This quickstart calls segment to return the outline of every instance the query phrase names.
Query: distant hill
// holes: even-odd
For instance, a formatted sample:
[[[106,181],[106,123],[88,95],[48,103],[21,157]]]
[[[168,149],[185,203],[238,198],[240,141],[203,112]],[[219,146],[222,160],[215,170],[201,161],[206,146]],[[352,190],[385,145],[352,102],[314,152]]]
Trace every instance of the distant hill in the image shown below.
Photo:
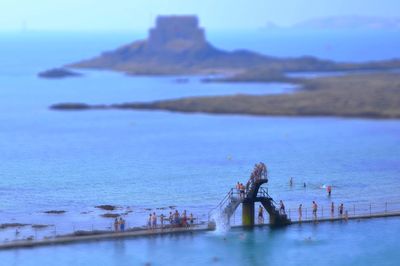
[[[204,30],[200,28],[197,16],[158,16],[155,28],[149,30],[149,37],[121,47],[115,50],[104,53],[97,57],[69,65],[67,67],[117,70],[131,74],[161,75],[178,74],[235,74],[249,69],[261,67],[279,71],[283,70],[288,71],[313,70],[330,70],[335,67],[335,63],[327,60],[320,60],[312,57],[286,58],[282,59],[263,55],[247,50],[239,50],[231,52],[216,48],[206,40]]]
[[[352,30],[356,29],[375,30],[400,30],[400,18],[383,18],[377,17],[355,16],[336,16],[338,17],[333,17],[317,18],[301,22],[294,25],[293,28],[319,29],[345,29]]]
[[[106,52],[99,56],[92,59],[82,61],[71,65],[72,67],[110,69],[127,72],[131,74],[155,74],[194,73],[205,72],[209,73],[216,72],[230,71],[234,69],[245,68],[269,62],[274,60],[253,52],[243,50],[239,51],[229,52],[218,49],[206,41],[204,30],[198,26],[198,19],[194,16],[159,16],[156,23],[156,27],[150,30],[148,39],[138,41],[121,47],[113,51]]]
[[[206,40],[204,29],[200,28],[198,18],[194,16],[158,16],[155,28],[149,30],[149,37],[123,46],[112,51],[106,52],[94,58],[67,65],[66,67],[100,69],[119,71],[134,75],[168,75],[191,74],[222,74],[231,76],[255,70],[257,73],[275,73],[272,76],[268,74],[268,77],[275,77],[277,72],[303,71],[323,71],[346,70],[400,68],[400,61],[396,60],[364,64],[338,63],[309,56],[294,58],[280,58],[268,56],[246,50],[239,50],[231,52],[216,48]],[[268,78],[260,77],[264,82]]]

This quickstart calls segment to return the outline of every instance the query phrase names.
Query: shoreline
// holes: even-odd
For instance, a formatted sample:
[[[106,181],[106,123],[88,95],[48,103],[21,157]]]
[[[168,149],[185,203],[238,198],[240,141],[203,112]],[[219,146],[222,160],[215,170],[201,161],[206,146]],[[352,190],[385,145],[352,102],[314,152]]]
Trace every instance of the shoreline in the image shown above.
[[[92,105],[84,103],[60,103],[50,106],[51,110],[66,111],[105,110],[158,110],[185,113],[194,113],[238,115],[271,116],[308,117],[339,117],[385,119],[400,119],[400,76],[395,73],[374,73],[372,74],[350,74],[342,76],[304,79],[300,82],[295,80],[293,84],[302,86],[298,90],[292,93],[287,93],[271,95],[250,95],[242,94],[221,96],[191,97],[149,102],[130,102],[115,104],[106,104]]]

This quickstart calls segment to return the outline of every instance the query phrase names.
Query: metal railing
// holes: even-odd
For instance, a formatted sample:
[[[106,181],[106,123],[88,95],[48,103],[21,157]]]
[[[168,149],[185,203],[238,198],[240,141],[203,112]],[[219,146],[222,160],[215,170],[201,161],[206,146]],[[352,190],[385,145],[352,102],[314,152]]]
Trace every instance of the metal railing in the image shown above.
[[[235,188],[231,188],[229,191],[219,203],[218,205],[210,210],[208,214],[208,220],[210,221],[211,218],[214,213],[223,210],[232,200],[235,194],[239,200],[240,196],[240,192]]]
[[[380,203],[344,203],[342,214],[339,208],[340,204],[335,204],[333,210],[330,205],[324,205],[318,206],[317,211],[314,213],[312,207],[308,208],[302,208],[301,213],[298,208],[291,208],[287,209],[286,213],[290,219],[294,222],[318,220],[341,219],[341,218],[345,219],[347,218],[351,219],[358,218],[368,218],[378,216],[387,216],[399,214],[400,216],[400,202],[384,202]]]
[[[357,203],[353,202],[349,203],[344,203],[344,206],[342,214],[339,213],[339,204],[335,204],[333,213],[330,205],[319,205],[315,216],[312,210],[312,206],[302,208],[302,215],[300,216],[298,208],[294,207],[286,208],[286,214],[293,223],[308,222],[313,222],[335,220],[358,219],[378,217],[400,216],[400,201],[391,201],[393,202],[370,203]],[[258,213],[256,210],[254,220],[255,224],[268,225],[268,213],[264,212],[264,222],[259,221],[258,217]],[[234,213],[232,216],[232,221],[231,226],[242,226],[241,216]]]
[[[37,228],[29,225],[22,226],[5,229],[1,229],[0,234],[0,243],[8,243],[18,241],[33,241],[59,238],[64,237],[91,235],[105,234],[137,231],[142,232],[165,229],[165,230],[177,228],[195,228],[207,226],[207,222],[195,215],[193,223],[192,224],[188,218],[186,226],[179,224],[172,224],[166,219],[162,225],[159,221],[156,226],[151,228],[147,226],[132,224],[126,222],[124,230],[115,230],[113,223],[103,224],[104,225],[85,223],[86,224],[78,223],[72,223],[67,229],[64,225],[62,230],[55,225],[51,225]]]
[[[214,213],[218,211],[221,211],[231,202],[235,195],[236,195],[238,200],[239,199],[243,199],[247,197],[250,190],[246,191],[245,190],[245,194],[243,198],[241,198],[240,192],[239,190],[235,188],[231,188],[229,191],[219,203],[219,204],[210,210],[208,214],[208,220],[210,221],[211,218]],[[265,197],[269,198],[274,202],[272,203],[276,204],[276,202],[272,200],[268,193],[268,188],[266,187],[260,187],[257,193],[257,197]]]

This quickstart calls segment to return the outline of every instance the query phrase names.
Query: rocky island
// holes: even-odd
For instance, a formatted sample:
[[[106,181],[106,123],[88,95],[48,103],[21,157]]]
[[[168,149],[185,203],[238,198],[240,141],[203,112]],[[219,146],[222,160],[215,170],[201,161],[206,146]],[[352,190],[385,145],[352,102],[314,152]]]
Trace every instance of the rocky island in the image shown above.
[[[67,69],[61,68],[56,68],[52,69],[38,73],[39,78],[58,79],[70,77],[79,77],[83,75],[81,74]]]
[[[199,27],[199,19],[195,16],[158,16],[155,28],[150,29],[148,38],[125,45],[113,51],[105,52],[97,57],[68,65],[68,67],[98,69],[119,71],[134,75],[166,75],[195,74],[199,75],[210,74],[224,74],[230,76],[250,72],[260,73],[259,68],[263,72],[260,77],[253,78],[266,80],[265,71],[281,72],[300,71],[322,71],[345,70],[380,69],[400,68],[400,60],[362,63],[339,63],[328,60],[323,60],[308,56],[296,58],[280,58],[269,56],[246,50],[226,51],[215,47],[206,40],[204,29]],[[275,81],[276,75],[273,75],[271,80]]]

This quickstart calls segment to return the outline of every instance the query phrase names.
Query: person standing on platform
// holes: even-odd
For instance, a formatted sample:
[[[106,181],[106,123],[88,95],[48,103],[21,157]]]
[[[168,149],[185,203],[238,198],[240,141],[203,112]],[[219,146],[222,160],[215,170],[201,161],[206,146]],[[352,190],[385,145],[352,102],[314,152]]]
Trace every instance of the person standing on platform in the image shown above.
[[[315,219],[317,218],[317,214],[318,206],[314,200],[312,204],[313,215]]]
[[[264,224],[264,214],[263,216],[264,210],[263,208],[260,204],[258,212],[258,223],[260,224]]]
[[[280,210],[279,211],[281,215],[285,215],[286,214],[285,211],[285,206],[282,200],[280,200]]]
[[[302,219],[302,204],[300,204],[298,210],[299,220],[301,223]]]
[[[121,216],[120,218],[120,222],[119,220],[120,226],[120,231],[123,232],[125,231],[125,221]]]
[[[119,230],[119,223],[118,218],[115,218],[114,223],[114,228],[115,232],[118,232]]]

